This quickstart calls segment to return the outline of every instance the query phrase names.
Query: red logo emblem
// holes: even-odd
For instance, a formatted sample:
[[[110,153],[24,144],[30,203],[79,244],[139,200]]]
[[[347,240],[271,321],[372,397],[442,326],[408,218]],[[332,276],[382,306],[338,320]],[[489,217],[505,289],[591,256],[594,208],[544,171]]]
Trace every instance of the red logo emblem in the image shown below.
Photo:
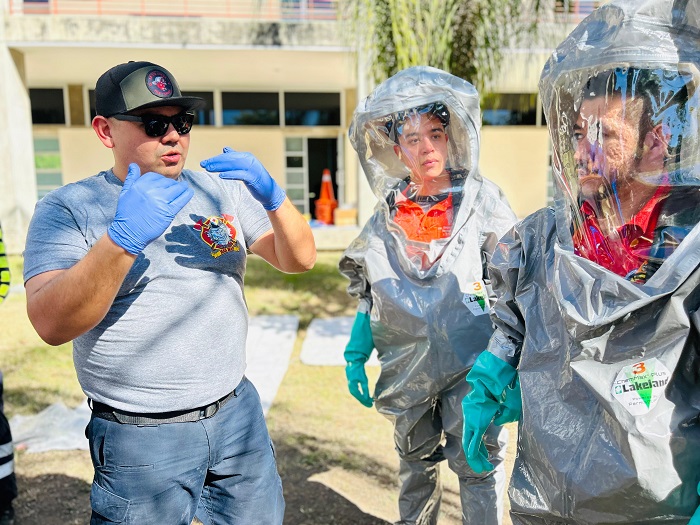
[[[149,72],[146,77],[146,84],[149,91],[154,95],[160,98],[167,98],[172,96],[173,92],[173,86],[171,81],[167,75],[161,70],[154,69]]]
[[[233,225],[233,217],[223,213],[221,217],[210,217],[205,220],[201,220],[194,224],[193,228],[200,232],[201,239],[212,249],[211,256],[217,258],[223,254],[232,251],[239,251],[240,247],[236,237],[236,230]]]

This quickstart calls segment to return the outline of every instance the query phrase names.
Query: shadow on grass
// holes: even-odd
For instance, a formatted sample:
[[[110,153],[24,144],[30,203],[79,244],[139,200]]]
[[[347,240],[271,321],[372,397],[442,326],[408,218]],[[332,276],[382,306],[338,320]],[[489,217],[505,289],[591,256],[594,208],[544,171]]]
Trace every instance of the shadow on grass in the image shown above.
[[[83,525],[88,522],[91,513],[90,502],[90,491],[91,485],[83,480],[60,474],[52,474],[33,477],[18,476],[17,482],[20,494],[14,503],[17,525]]]
[[[74,399],[68,396],[62,390],[47,388],[34,388],[31,390],[11,388],[4,387],[3,397],[6,405],[12,407],[11,414],[34,415],[45,409],[59,400],[71,408],[76,406],[85,398],[78,398]],[[6,414],[10,417],[10,411]]]
[[[287,434],[273,437],[276,447],[278,467],[282,479],[286,504],[284,525],[388,525],[388,522],[362,511],[354,504],[336,492],[319,483],[308,480],[315,474],[323,473],[332,467],[340,467],[346,470],[358,472],[365,478],[370,471],[373,478],[382,485],[395,487],[396,474],[385,466],[365,456],[349,455],[341,450],[341,445],[322,441],[312,436],[301,434]]]

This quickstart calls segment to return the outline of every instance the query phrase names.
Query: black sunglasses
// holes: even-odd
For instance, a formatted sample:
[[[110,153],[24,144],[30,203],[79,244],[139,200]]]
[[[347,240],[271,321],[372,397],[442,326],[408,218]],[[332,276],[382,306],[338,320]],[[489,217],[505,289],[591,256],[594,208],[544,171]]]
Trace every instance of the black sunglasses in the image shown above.
[[[161,137],[165,135],[171,123],[180,136],[187,134],[191,131],[195,116],[194,112],[182,112],[170,117],[157,114],[145,114],[137,116],[126,114],[116,114],[112,116],[118,120],[144,123],[145,134],[151,137]]]

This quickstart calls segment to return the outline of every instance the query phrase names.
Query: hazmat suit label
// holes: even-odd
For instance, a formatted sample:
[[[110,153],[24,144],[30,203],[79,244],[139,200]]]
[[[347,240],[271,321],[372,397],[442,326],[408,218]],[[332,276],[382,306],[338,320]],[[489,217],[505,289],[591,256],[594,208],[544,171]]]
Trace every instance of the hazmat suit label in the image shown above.
[[[488,298],[485,287],[482,281],[477,281],[466,285],[467,291],[463,297],[463,302],[474,316],[484,315],[489,313],[490,309]]]
[[[671,376],[670,372],[657,358],[654,358],[623,367],[618,374],[612,386],[612,394],[618,402],[620,402],[627,411],[634,416],[644,415],[652,410],[664,392]]]

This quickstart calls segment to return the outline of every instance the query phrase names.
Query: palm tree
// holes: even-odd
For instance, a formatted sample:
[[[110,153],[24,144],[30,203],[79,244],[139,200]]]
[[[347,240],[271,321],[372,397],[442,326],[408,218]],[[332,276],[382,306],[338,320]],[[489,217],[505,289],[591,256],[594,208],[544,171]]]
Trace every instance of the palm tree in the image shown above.
[[[487,88],[503,58],[503,50],[524,34],[533,34],[537,28],[536,20],[551,2],[547,0],[339,0],[341,15],[351,23],[351,34],[358,39],[356,44],[366,61],[366,67],[374,82],[380,82],[402,69],[415,65],[429,65],[445,70],[470,81],[480,89]]]

